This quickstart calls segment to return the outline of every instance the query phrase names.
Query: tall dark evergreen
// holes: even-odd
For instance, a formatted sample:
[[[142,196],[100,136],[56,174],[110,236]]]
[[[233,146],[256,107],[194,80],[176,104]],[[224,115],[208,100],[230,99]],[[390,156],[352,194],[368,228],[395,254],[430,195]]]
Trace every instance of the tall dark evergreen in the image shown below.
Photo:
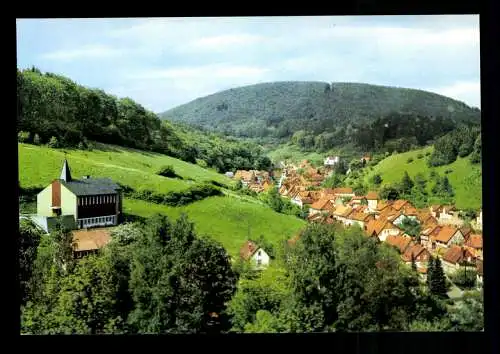
[[[430,290],[432,294],[442,298],[447,298],[447,292],[446,279],[440,258],[436,258],[433,263],[433,269],[432,274],[429,280]]]

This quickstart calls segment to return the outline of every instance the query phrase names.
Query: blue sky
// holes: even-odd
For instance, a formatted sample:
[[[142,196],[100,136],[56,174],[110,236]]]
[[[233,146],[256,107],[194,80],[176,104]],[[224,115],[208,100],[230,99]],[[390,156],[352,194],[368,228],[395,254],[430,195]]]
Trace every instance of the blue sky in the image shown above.
[[[178,18],[96,19],[17,19],[17,56],[19,69],[34,65],[41,70],[64,75],[85,86],[99,88],[119,97],[130,97],[152,111],[161,112],[199,97],[233,87],[263,82],[299,80],[304,81],[357,82],[423,89],[442,94],[462,101],[469,105],[480,107],[480,76],[479,15],[434,16],[369,16]]]

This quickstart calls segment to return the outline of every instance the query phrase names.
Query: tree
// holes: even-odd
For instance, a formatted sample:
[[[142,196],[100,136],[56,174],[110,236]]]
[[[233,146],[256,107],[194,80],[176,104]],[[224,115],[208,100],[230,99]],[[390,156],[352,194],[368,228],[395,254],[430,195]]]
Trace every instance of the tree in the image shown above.
[[[30,296],[29,291],[29,285],[33,271],[34,263],[37,256],[37,249],[40,242],[42,233],[31,221],[21,220],[19,227],[19,246],[18,250],[19,268],[19,278],[21,290],[21,303],[24,305]]]
[[[174,169],[173,166],[169,165],[165,165],[167,166],[164,166],[159,170],[157,174],[164,177],[175,178],[177,177],[177,174],[176,174]]]
[[[474,296],[472,297],[466,297],[459,301],[451,311],[450,315],[451,325],[451,330],[456,331],[480,331],[484,330],[484,310],[483,301],[481,296]]]
[[[409,176],[407,172],[408,171],[404,171],[404,174],[402,178],[400,186],[401,188],[401,192],[405,194],[410,194],[412,189],[414,185],[414,183]]]
[[[400,226],[404,231],[407,234],[411,236],[416,237],[420,235],[421,227],[420,223],[415,219],[407,217],[404,217],[400,225]]]
[[[52,136],[49,141],[48,146],[52,148],[58,148],[59,146],[59,142],[57,138],[58,137]]]
[[[379,197],[382,199],[392,200],[396,200],[399,198],[400,192],[399,186],[395,185],[386,185],[382,187],[382,188],[379,192]]]
[[[21,131],[19,132],[18,133],[18,141],[22,143],[24,143],[28,142],[30,137],[30,133],[25,131]]]
[[[36,132],[33,139],[33,144],[38,145],[42,144],[41,143],[41,141],[40,137]]]
[[[446,278],[442,266],[440,258],[435,258],[430,264],[429,268],[433,269],[427,274],[429,288],[430,292],[438,297],[443,298],[447,298],[447,293]]]
[[[228,329],[227,315],[225,313],[225,305],[234,293],[236,277],[231,268],[229,257],[222,246],[217,242],[207,238],[198,238],[195,233],[193,224],[183,215],[173,224],[166,216],[157,216],[150,220],[145,230],[145,236],[135,245],[132,257],[130,288],[135,307],[129,318],[129,322],[138,333],[180,333],[219,332]]]
[[[382,179],[380,175],[381,174],[375,174],[374,176],[373,174],[372,180],[373,184],[378,186],[379,185],[382,183]]]
[[[451,278],[454,284],[462,288],[471,289],[475,287],[476,283],[476,279],[477,273],[475,269],[471,268],[467,269],[464,267],[465,268],[461,268],[454,273]]]

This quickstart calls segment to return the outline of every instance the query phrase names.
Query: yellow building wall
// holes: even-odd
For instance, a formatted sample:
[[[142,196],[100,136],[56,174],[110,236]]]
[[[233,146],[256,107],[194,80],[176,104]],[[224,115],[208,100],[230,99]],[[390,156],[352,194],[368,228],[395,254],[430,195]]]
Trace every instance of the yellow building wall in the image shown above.
[[[52,216],[52,211],[51,207],[52,199],[52,184],[48,186],[37,195],[37,215],[44,216]]]
[[[61,184],[61,215],[74,215],[76,221],[77,217],[78,219],[77,210],[77,199],[76,195],[71,192],[68,188]]]

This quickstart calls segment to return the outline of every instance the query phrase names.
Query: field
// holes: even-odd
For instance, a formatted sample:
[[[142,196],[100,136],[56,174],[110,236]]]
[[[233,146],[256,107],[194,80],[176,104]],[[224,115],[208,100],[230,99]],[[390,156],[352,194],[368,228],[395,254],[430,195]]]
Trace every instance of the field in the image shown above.
[[[240,196],[228,190],[224,190],[225,196],[208,198],[182,207],[171,207],[154,204],[139,200],[124,199],[123,212],[130,215],[148,217],[158,213],[177,218],[184,211],[194,223],[198,233],[207,235],[221,242],[232,256],[236,256],[242,244],[248,236],[256,238],[261,234],[274,243],[292,236],[305,225],[305,221],[294,217],[277,213],[261,202],[248,196]],[[85,174],[109,177],[118,182],[138,189],[147,187],[158,192],[163,192],[185,189],[193,183],[214,180],[227,185],[233,182],[224,176],[217,173],[167,156],[119,147],[106,146],[102,145],[100,150],[88,151],[66,150],[72,174],[76,179]],[[19,144],[19,174],[22,187],[45,186],[59,176],[64,154],[62,150],[23,144]],[[172,165],[176,171],[184,180],[165,178],[154,174],[158,168],[166,164]]]
[[[283,239],[288,239],[295,235],[305,225],[305,221],[294,217],[277,213],[269,208],[246,202],[230,197],[225,196],[221,197],[211,197],[201,201],[193,203],[184,207],[167,207],[148,203],[143,201],[125,199],[123,210],[126,213],[147,217],[158,213],[177,218],[182,212],[186,213],[195,224],[196,231],[200,234],[208,235],[222,243],[231,256],[236,256],[242,244],[248,237],[253,238],[264,235],[266,239],[276,244]]]
[[[412,179],[419,172],[423,173],[427,180],[430,181],[429,175],[431,170],[435,170],[439,175],[444,176],[446,170],[452,171],[447,174],[455,192],[456,207],[460,209],[471,208],[476,210],[482,207],[482,184],[481,169],[480,165],[471,165],[468,158],[459,158],[453,163],[445,166],[441,166],[434,168],[429,168],[426,163],[426,158],[425,154],[432,151],[432,146],[427,148],[416,150],[387,157],[375,166],[365,176],[365,182],[369,183],[371,177],[375,174],[380,174],[383,181],[381,184],[399,182],[406,170]],[[429,192],[432,187],[432,183],[427,183]],[[413,158],[413,162],[408,163],[409,157]],[[417,158],[419,154],[425,155],[421,158]]]
[[[121,183],[137,189],[146,188],[159,192],[180,191],[189,187],[195,182],[200,182],[214,180],[225,185],[231,184],[231,180],[220,174],[180,160],[159,154],[103,144],[96,144],[97,148],[92,151],[84,151],[68,149],[60,150],[25,144],[18,144],[19,162],[19,178],[22,187],[37,186],[46,186],[55,178],[59,176],[65,152],[74,178],[79,178],[83,175],[90,175],[96,177],[108,177]],[[172,165],[177,175],[184,179],[166,178],[155,174],[163,165]]]

